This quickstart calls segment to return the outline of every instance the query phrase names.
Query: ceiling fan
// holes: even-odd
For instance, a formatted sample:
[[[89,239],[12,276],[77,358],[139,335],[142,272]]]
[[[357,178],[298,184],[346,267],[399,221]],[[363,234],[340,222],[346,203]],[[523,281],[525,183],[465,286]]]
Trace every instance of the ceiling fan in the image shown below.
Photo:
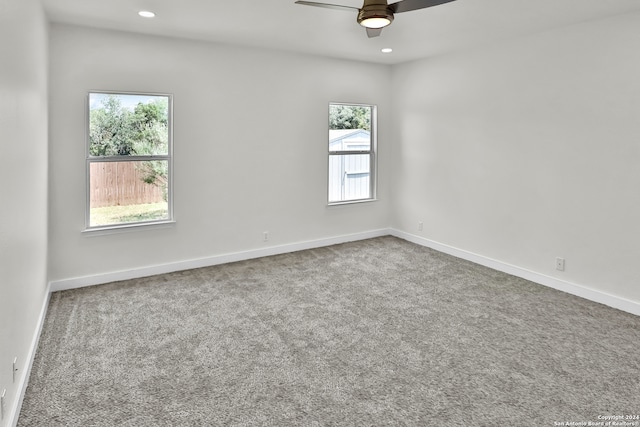
[[[370,38],[379,36],[383,28],[391,24],[394,18],[394,13],[398,13],[416,10],[431,7],[450,2],[456,0],[402,0],[388,5],[387,0],[365,0],[362,8],[340,5],[315,2],[310,1],[296,0],[296,4],[350,11],[357,11],[357,22],[361,25],[366,28],[367,36]]]

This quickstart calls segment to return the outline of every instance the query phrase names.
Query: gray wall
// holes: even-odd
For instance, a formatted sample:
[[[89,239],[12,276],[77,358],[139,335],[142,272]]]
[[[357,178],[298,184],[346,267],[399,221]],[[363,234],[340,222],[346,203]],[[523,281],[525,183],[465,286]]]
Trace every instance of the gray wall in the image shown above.
[[[640,302],[640,225],[639,185],[640,181],[640,35],[640,14],[634,13],[575,25],[470,51],[404,64],[393,68],[393,184],[394,227],[452,247],[629,300]],[[566,258],[566,271],[555,270],[555,257]],[[417,231],[417,222],[424,221],[423,232]]]
[[[0,425],[6,425],[17,402],[32,342],[46,295],[47,221],[47,25],[39,2],[32,0],[0,0],[0,184],[0,303],[0,393],[6,388],[6,415]],[[18,358],[18,379],[13,383],[11,368],[14,357]]]
[[[50,281],[68,279],[191,260],[378,229],[389,225],[390,92],[369,90],[373,87],[386,87],[391,75],[387,66],[290,54],[274,51],[145,36],[53,24],[51,31],[50,99],[51,103],[50,220]],[[174,94],[175,226],[106,234],[83,233],[85,202],[85,95],[91,90],[168,92]],[[327,208],[328,106],[330,101],[378,104],[380,143],[378,202]],[[270,231],[270,242],[263,242],[263,231]]]

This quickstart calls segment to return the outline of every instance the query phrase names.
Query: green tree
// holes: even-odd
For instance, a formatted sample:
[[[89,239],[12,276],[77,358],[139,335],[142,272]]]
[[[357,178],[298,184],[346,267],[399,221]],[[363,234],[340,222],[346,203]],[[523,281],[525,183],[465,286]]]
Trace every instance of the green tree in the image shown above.
[[[90,155],[97,156],[130,155],[132,154],[132,140],[133,130],[131,126],[131,116],[129,112],[123,108],[122,103],[115,95],[109,95],[107,98],[103,99],[101,108],[93,109],[90,113]]]
[[[330,107],[329,121],[330,129],[361,129],[370,131],[371,125],[371,107],[346,105],[332,104]]]
[[[132,151],[137,155],[151,155],[166,154],[168,151],[168,107],[166,98],[162,98],[150,103],[138,103],[134,109],[131,116],[132,138]]]
[[[168,151],[168,102],[167,98],[159,98],[153,102],[144,104],[139,102],[134,109],[132,123],[134,129],[133,138],[133,151],[138,155],[149,155],[166,154]],[[168,185],[168,161],[148,161],[140,164],[139,169],[143,174],[142,180],[146,183],[158,186],[162,189],[164,199],[167,200],[168,195],[167,191]]]

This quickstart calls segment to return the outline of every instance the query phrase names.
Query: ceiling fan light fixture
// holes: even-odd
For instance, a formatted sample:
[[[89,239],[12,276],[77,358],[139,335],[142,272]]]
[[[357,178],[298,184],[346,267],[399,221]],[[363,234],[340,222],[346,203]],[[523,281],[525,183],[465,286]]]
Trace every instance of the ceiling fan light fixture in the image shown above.
[[[362,26],[367,28],[378,29],[383,28],[391,24],[394,18],[393,13],[388,8],[385,1],[385,4],[366,5],[358,12],[357,22]]]
[[[451,2],[456,0],[399,0],[389,5],[388,0],[363,0],[363,6],[359,9],[356,7],[305,0],[296,0],[295,4],[350,11],[358,10],[357,20],[358,24],[366,28],[367,37],[371,38],[380,36],[383,28],[389,25],[393,22],[395,13],[405,12],[428,8]]]
[[[391,24],[390,20],[384,17],[374,17],[372,18],[368,18],[364,20],[363,19],[360,23],[363,27],[375,29],[383,28]]]

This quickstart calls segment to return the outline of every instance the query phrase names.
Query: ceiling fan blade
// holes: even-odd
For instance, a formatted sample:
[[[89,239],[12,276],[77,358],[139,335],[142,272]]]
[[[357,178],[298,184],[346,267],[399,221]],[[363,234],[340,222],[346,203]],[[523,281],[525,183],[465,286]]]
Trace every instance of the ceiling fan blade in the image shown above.
[[[296,4],[320,7],[333,9],[342,10],[353,12],[354,10],[359,12],[358,8],[348,6],[331,4],[314,2],[298,0],[299,1],[295,1]]]
[[[397,13],[416,10],[444,4],[456,0],[401,0],[401,1],[388,5],[392,12]]]
[[[366,28],[366,32],[368,37],[371,38],[380,36],[381,32],[382,32],[382,28],[376,28],[378,29],[370,28]]]

